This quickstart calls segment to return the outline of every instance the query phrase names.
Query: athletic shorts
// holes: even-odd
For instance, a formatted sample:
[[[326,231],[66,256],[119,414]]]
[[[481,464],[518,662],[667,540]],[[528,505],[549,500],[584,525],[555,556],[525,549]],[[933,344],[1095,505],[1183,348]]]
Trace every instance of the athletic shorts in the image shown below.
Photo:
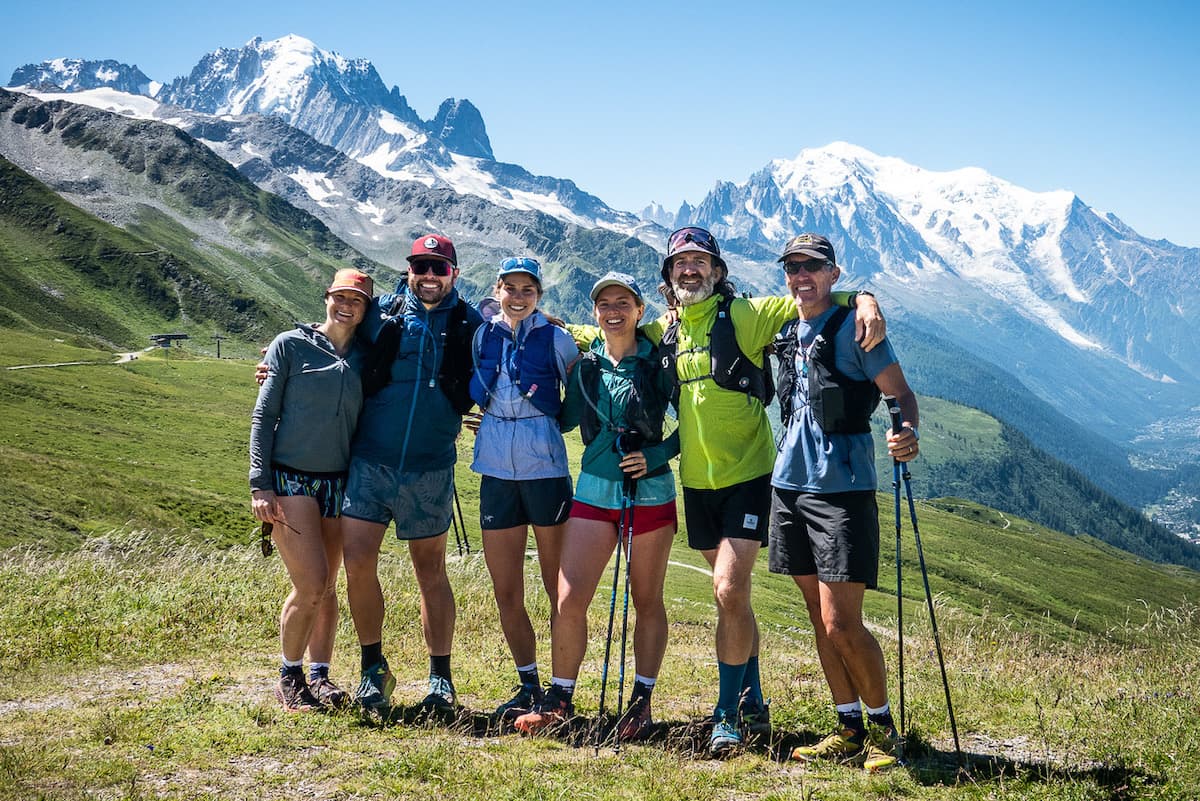
[[[636,505],[632,508],[633,535],[635,536],[667,527],[674,533],[678,526],[676,503],[672,500],[663,504],[646,506]],[[619,528],[621,524],[621,510],[597,507],[575,500],[570,513],[570,518],[607,522]]]
[[[878,510],[874,491],[854,491],[825,494],[807,493],[774,488],[772,498],[772,515],[769,545],[769,568],[771,572],[794,576],[816,575],[823,582],[862,582],[869,590],[877,587],[879,550]]]
[[[572,495],[572,485],[569,477],[523,480],[509,480],[483,475],[480,484],[480,528],[486,530],[497,530],[529,525],[544,526],[557,525],[566,521],[570,510]]]
[[[767,544],[768,520],[771,498],[770,473],[732,486],[713,490],[683,488],[685,518],[688,530],[688,544],[693,550],[715,550],[724,538],[758,540],[762,546]]]
[[[450,528],[453,511],[454,467],[422,472],[402,472],[389,467],[356,459],[351,462],[346,490],[346,498],[342,511],[345,516],[386,525],[395,521],[397,538],[401,540],[424,539],[442,534]]]
[[[317,501],[322,518],[336,518],[340,516],[345,497],[347,479],[345,473],[307,473],[280,466],[272,465],[273,490],[276,496],[289,497],[297,496],[313,498]]]

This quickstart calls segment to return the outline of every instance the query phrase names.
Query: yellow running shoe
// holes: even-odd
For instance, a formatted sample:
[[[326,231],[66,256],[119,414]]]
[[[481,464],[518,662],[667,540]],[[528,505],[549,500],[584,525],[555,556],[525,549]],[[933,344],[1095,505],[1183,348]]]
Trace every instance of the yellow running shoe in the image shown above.
[[[899,756],[901,752],[901,744],[896,729],[870,725],[868,735],[862,749],[862,767],[869,772],[876,772],[889,769],[899,764]]]
[[[857,731],[848,727],[831,733],[814,745],[796,747],[791,754],[792,759],[806,762],[822,759],[845,761],[853,758],[862,751],[865,732]]]

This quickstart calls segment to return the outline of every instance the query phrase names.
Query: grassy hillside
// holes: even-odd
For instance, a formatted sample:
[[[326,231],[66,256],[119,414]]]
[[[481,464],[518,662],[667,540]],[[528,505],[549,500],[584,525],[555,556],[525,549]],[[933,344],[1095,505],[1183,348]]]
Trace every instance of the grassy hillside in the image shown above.
[[[700,560],[678,537],[666,586],[672,637],[655,702],[660,728],[657,740],[613,754],[549,739],[525,740],[490,726],[485,714],[508,694],[512,673],[478,547],[476,482],[459,461],[459,486],[475,552],[449,563],[459,607],[454,666],[465,713],[452,725],[413,721],[425,669],[415,588],[403,549],[390,542],[380,568],[388,605],[384,644],[400,681],[396,718],[371,724],[352,714],[302,718],[281,713],[269,698],[276,651],[278,607],[287,583],[277,556],[264,560],[253,546],[244,475],[251,363],[154,354],[130,363],[0,371],[0,477],[10,501],[6,544],[18,545],[0,557],[0,713],[0,798],[291,798],[407,798],[432,794],[448,799],[502,798],[1045,799],[1191,799],[1200,771],[1189,756],[1200,743],[1193,672],[1200,659],[1200,575],[1147,563],[1086,537],[1065,536],[977,505],[950,500],[919,504],[920,525],[969,773],[957,776],[907,513],[903,538],[907,707],[913,758],[908,768],[873,778],[850,766],[799,767],[773,758],[792,745],[820,737],[832,719],[798,594],[791,582],[759,571],[754,595],[763,633],[764,674],[777,732],[770,747],[715,764],[698,750],[715,691],[711,586]],[[888,495],[880,495],[883,551],[880,592],[868,593],[867,614],[895,672],[894,525]],[[108,360],[104,353],[7,331],[0,341],[0,364]],[[596,714],[608,597],[602,589],[592,609],[591,642],[577,697],[581,714]],[[358,655],[348,619],[342,621],[334,674],[351,684]],[[548,662],[546,608],[529,561],[526,590],[537,613],[542,663]],[[922,442],[929,454],[950,447],[946,435],[931,427]]]
[[[225,347],[250,355],[253,343],[299,319],[316,319],[321,313],[321,291],[334,270],[352,264],[377,274],[384,285],[392,285],[396,272],[370,261],[333,235],[323,223],[275,195],[260,190],[206,147],[173,127],[64,103],[46,103],[0,90],[0,141],[37,163],[37,179],[0,157],[0,275],[6,287],[0,295],[0,319],[6,324],[80,333],[125,348],[143,345],[147,334],[179,329],[191,334],[197,346],[211,352],[214,333],[234,337]]]
[[[918,497],[964,496],[1008,513],[1026,517],[1049,527],[1072,534],[1087,534],[1123,550],[1152,560],[1200,569],[1200,549],[1146,518],[1135,509],[1115,499],[1092,481],[1092,476],[1047,455],[1016,428],[981,411],[938,398],[921,397],[922,458],[914,469],[913,490]],[[876,468],[881,488],[889,488],[895,471],[882,448],[877,448]],[[873,424],[878,432],[890,425],[883,412],[877,412]],[[1125,474],[1137,472],[1127,467]]]

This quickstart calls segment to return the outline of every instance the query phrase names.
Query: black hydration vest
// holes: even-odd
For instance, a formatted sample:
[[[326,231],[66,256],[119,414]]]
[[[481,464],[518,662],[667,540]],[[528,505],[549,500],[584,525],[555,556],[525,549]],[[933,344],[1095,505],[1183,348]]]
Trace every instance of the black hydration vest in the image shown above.
[[[825,434],[870,433],[870,418],[881,397],[878,387],[871,381],[858,381],[850,378],[835,367],[835,336],[851,310],[839,306],[814,339],[808,354],[808,400],[816,421]],[[794,414],[793,399],[797,376],[795,355],[800,346],[795,333],[797,321],[789,321],[776,337],[775,352],[779,360],[779,390],[781,423],[787,428]]]
[[[763,350],[763,367],[757,366],[740,348],[737,342],[730,312],[733,298],[725,297],[718,304],[716,318],[709,333],[710,374],[696,379],[689,379],[687,383],[711,377],[720,388],[744,393],[757,399],[766,407],[774,397],[775,388],[768,362],[768,349]],[[665,330],[658,347],[661,367],[668,372],[675,384],[674,402],[678,403],[679,388],[681,383],[676,369],[679,323],[678,319]]]
[[[470,395],[469,383],[473,370],[471,349],[474,331],[467,316],[467,303],[460,297],[455,306],[451,309],[445,330],[442,334],[442,358],[438,375],[439,385],[457,414],[463,415],[475,405]],[[402,293],[389,312],[390,316],[383,323],[376,341],[367,345],[361,378],[364,397],[369,397],[377,393],[390,383],[392,365],[398,354],[404,326],[403,314],[399,312],[405,301]]]
[[[586,447],[606,428],[618,433],[627,443],[626,452],[662,442],[664,416],[670,399],[658,389],[660,370],[656,354],[653,349],[647,359],[639,359],[633,375],[631,392],[620,420],[605,419],[598,405],[602,375],[604,368],[598,354],[590,350],[583,354],[574,369],[579,372],[580,388],[585,401],[580,423],[580,434]],[[658,470],[648,473],[648,477],[664,474],[670,469],[665,465]]]

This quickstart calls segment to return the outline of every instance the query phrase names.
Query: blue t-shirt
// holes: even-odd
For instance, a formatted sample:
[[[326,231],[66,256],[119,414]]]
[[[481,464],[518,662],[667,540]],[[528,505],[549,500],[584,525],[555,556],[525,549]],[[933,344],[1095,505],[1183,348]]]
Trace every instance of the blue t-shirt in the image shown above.
[[[812,320],[799,319],[793,332],[800,342],[796,352],[796,379],[793,397],[793,416],[787,423],[783,444],[777,457],[772,476],[772,486],[783,489],[820,494],[876,489],[872,434],[825,434],[818,425],[808,401],[808,383],[804,367],[810,345],[835,310],[831,308]],[[886,339],[868,353],[854,340],[855,316],[850,313],[836,333],[834,344],[836,368],[850,378],[856,380],[873,380],[886,368],[897,361],[893,348]]]

